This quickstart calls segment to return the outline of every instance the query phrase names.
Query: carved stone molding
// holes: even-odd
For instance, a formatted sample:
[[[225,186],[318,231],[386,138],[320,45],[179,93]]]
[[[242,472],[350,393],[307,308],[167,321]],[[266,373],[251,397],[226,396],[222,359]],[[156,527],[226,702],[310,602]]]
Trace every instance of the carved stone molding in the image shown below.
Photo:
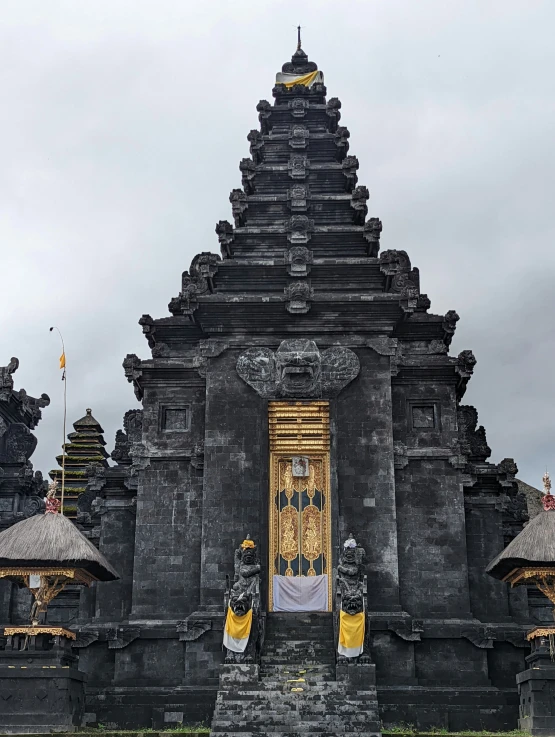
[[[304,246],[293,246],[286,252],[287,273],[293,277],[306,277],[310,272],[312,261],[312,252]]]
[[[156,329],[153,318],[148,314],[143,314],[137,323],[142,326],[143,332],[147,340],[149,346],[152,350],[155,347],[156,343],[155,337]]]
[[[344,126],[338,126],[334,135],[334,140],[336,148],[336,157],[339,162],[341,162],[346,158],[349,148],[349,143],[350,131]]]
[[[216,226],[215,230],[220,244],[221,253],[224,258],[232,258],[232,245],[234,238],[234,230],[232,225],[227,221],[219,221]]]
[[[364,223],[363,236],[368,244],[367,251],[367,255],[371,257],[377,257],[380,249],[380,237],[383,227],[380,218],[370,218]]]
[[[114,628],[106,630],[106,637],[108,644],[108,649],[122,649],[138,638],[140,637],[141,631],[139,627],[125,626]]]
[[[458,314],[453,310],[449,310],[445,315],[443,320],[444,340],[446,347],[450,345],[456,329],[456,324],[460,319]]]
[[[400,306],[406,312],[412,312],[417,308],[419,293],[419,271],[415,268],[411,268],[410,260],[405,251],[390,250],[380,253],[380,269],[386,276],[385,291],[400,294]]]
[[[387,356],[392,356],[396,353],[399,343],[398,339],[386,337],[378,337],[366,340],[366,344],[380,355]]]
[[[172,299],[168,306],[170,312],[174,315],[187,315],[191,316],[198,307],[198,296],[214,290],[213,281],[221,258],[216,254],[209,252],[202,252],[193,258],[189,270],[183,272],[181,290],[178,297]],[[230,243],[233,239],[233,227],[226,221],[221,221],[216,227],[216,232],[219,232],[221,243],[227,243],[226,238],[229,238]],[[169,351],[163,349],[157,352],[158,356],[168,355]]]
[[[260,100],[256,107],[259,115],[258,116],[262,134],[267,135],[269,134],[271,129],[270,122],[271,115],[272,111],[272,106],[268,101],[264,100]]]
[[[364,225],[368,210],[367,201],[369,198],[369,191],[367,187],[363,186],[357,186],[353,191],[351,197],[351,207],[353,210],[353,223],[360,226]]]
[[[308,170],[310,166],[309,160],[306,156],[297,154],[290,157],[288,164],[288,170],[290,178],[295,179],[304,180],[308,175]]]
[[[341,118],[340,107],[341,109],[341,103],[339,99],[335,97],[328,99],[326,106],[326,114],[328,117],[328,131],[332,133],[337,132],[338,124]]]
[[[305,99],[301,98],[296,98],[293,100],[288,101],[288,107],[291,112],[291,115],[296,118],[304,118],[309,108],[309,101]]]
[[[287,196],[288,206],[292,213],[304,213],[308,210],[309,204],[308,200],[309,196],[309,190],[307,185],[301,184],[294,184],[288,191]]]
[[[310,219],[305,215],[293,215],[286,224],[287,240],[293,245],[305,245],[310,240],[312,232],[314,228],[314,221]]]
[[[455,372],[457,373],[458,377],[456,389],[457,401],[460,401],[466,392],[466,387],[473,373],[476,362],[476,358],[471,350],[464,350],[457,357],[455,365]]]
[[[254,194],[255,190],[255,183],[256,167],[254,161],[248,158],[245,158],[241,160],[239,167],[242,174],[242,185],[246,194]]]
[[[388,624],[388,630],[393,632],[402,639],[409,642],[417,642],[421,641],[421,636],[424,631],[423,624],[420,620],[411,620],[396,622],[392,622]]]
[[[247,196],[242,189],[233,189],[230,195],[229,199],[232,206],[232,212],[236,228],[237,227],[243,227],[246,222],[246,212],[248,208],[248,203]]]
[[[250,152],[255,165],[263,163],[264,157],[264,149],[265,147],[263,135],[257,129],[252,129],[246,137],[250,144]]]
[[[481,649],[493,649],[493,637],[491,631],[486,627],[476,627],[474,628],[463,629],[461,632],[461,636],[469,641],[477,647]]]
[[[0,401],[8,401],[11,397],[14,385],[13,375],[17,370],[19,366],[19,359],[16,357],[12,357],[6,367],[0,367]]]
[[[198,351],[201,356],[208,358],[213,358],[220,355],[229,348],[229,343],[224,341],[210,338],[211,339],[201,340],[198,345]]]
[[[345,178],[345,190],[351,193],[356,186],[358,180],[357,173],[356,173],[359,167],[359,162],[356,156],[345,156],[342,165],[342,171]]]
[[[240,377],[260,395],[265,398],[295,397],[305,398],[334,397],[357,376],[360,370],[360,363],[355,353],[347,348],[333,347],[321,352],[314,341],[304,339],[284,340],[275,352],[267,348],[250,348],[240,355],[237,364],[237,371]]]
[[[310,134],[309,129],[305,126],[301,124],[292,125],[289,135],[289,146],[294,149],[303,149],[307,148]]]
[[[481,426],[477,427],[478,419],[478,413],[475,407],[468,405],[460,405],[457,410],[458,433],[461,453],[469,458],[472,462],[484,462],[491,456],[491,450],[487,444],[485,427]]]
[[[136,354],[127,354],[122,364],[124,369],[125,377],[127,378],[128,382],[133,384],[134,392],[138,400],[142,400],[143,394],[143,388],[141,384],[142,374],[142,362]]]
[[[284,290],[287,311],[292,314],[306,314],[310,309],[311,305],[310,303],[313,297],[313,290],[308,281],[296,281],[288,284]]]
[[[394,469],[403,469],[408,465],[409,461],[407,451],[407,446],[402,443],[396,440],[393,445],[394,455]]]
[[[212,629],[212,621],[205,619],[200,620],[190,617],[177,623],[176,631],[178,631],[179,641],[190,642],[195,641],[201,637],[204,634]]]

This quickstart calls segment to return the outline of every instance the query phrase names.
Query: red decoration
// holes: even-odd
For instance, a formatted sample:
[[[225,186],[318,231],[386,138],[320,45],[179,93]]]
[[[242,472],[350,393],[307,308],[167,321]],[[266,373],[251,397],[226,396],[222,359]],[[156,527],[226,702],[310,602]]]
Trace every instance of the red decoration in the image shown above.
[[[54,497],[47,497],[45,502],[46,506],[45,513],[58,514],[61,504],[60,500]]]
[[[542,497],[542,501],[543,505],[545,511],[555,510],[555,496],[551,494],[546,494]]]

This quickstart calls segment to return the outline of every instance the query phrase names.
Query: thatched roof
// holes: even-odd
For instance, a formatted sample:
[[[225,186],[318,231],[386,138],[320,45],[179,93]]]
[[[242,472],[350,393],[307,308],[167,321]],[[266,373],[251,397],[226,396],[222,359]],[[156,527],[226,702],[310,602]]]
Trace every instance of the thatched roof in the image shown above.
[[[495,559],[486,567],[486,572],[496,578],[502,579],[515,568],[526,567],[542,567],[551,566],[555,569],[555,510],[539,512]]]
[[[85,569],[98,580],[104,581],[117,580],[119,576],[112,566],[90,541],[84,536],[68,518],[59,514],[46,513],[33,516],[14,525],[0,533],[0,567],[15,567],[20,566],[42,568],[66,566]]]

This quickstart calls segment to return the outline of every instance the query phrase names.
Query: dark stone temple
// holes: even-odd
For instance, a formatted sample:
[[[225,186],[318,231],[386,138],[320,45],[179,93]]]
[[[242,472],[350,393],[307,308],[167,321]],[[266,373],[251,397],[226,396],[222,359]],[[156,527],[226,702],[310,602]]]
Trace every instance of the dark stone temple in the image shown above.
[[[369,189],[357,181],[358,166],[336,97],[327,98],[322,74],[299,48],[282,74],[313,77],[308,83],[275,84],[272,102],[258,102],[259,128],[248,133],[251,155],[240,162],[241,186],[230,193],[232,221],[220,220],[216,227],[221,255],[207,251],[195,255],[165,318],[140,317],[151,357],[126,356],[122,366],[142,408],[127,412],[108,466],[105,462],[99,424],[88,456],[88,416],[77,423],[67,453],[88,478],[86,489],[74,484],[75,521],[119,572],[121,579],[83,591],[69,620],[78,635],[73,648],[86,679],[84,725],[163,726],[211,720],[216,705],[213,734],[291,733],[319,683],[327,697],[313,706],[314,734],[378,733],[380,724],[412,723],[421,728],[514,730],[519,712],[515,675],[525,669],[526,630],[549,612],[543,599],[524,588],[515,591],[484,574],[485,565],[521,530],[528,517],[526,494],[519,488],[512,458],[494,465],[476,409],[462,402],[477,360],[469,349],[454,357],[448,353],[459,317],[455,311],[434,315],[428,295],[420,293],[419,273],[400,244],[380,244],[382,221],[368,215]],[[44,490],[27,462],[34,446],[30,432],[48,401],[17,397],[8,365],[0,382],[0,526],[39,509]],[[255,542],[261,569],[256,647],[248,663],[223,664],[224,595],[234,571],[234,552],[248,534]],[[346,538],[354,539],[364,554],[367,631],[364,660],[347,666],[336,659],[338,568]],[[0,588],[1,623],[23,621],[22,604],[6,582]],[[274,683],[291,673],[305,673],[298,688],[285,694]],[[297,596],[297,611],[282,608],[288,595]],[[282,710],[269,708],[282,698]]]

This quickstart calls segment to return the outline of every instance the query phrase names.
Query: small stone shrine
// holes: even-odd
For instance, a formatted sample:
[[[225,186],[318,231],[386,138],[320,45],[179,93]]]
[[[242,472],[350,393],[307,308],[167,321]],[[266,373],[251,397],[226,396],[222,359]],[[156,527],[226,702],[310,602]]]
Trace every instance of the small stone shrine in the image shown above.
[[[87,673],[83,726],[155,727],[211,721],[214,735],[291,730],[302,713],[322,734],[379,733],[379,724],[413,723],[420,729],[514,730],[518,716],[517,674],[524,670],[529,647],[525,634],[544,608],[530,587],[513,588],[484,574],[485,567],[520,531],[528,518],[526,495],[519,491],[514,460],[489,463],[490,451],[476,409],[462,402],[477,360],[469,349],[453,356],[448,352],[459,318],[454,310],[434,315],[428,295],[420,293],[419,272],[399,243],[381,244],[382,222],[368,213],[369,190],[358,180],[358,165],[337,97],[328,98],[323,75],[300,47],[276,78],[272,103],[262,99],[257,106],[259,125],[247,135],[251,154],[240,161],[241,186],[230,193],[232,221],[221,219],[215,227],[221,254],[202,249],[182,275],[179,294],[169,302],[169,316],[139,318],[151,355],[127,355],[122,366],[142,408],[127,412],[108,468],[100,461],[89,465],[87,491],[79,493],[75,522],[117,568],[121,579],[82,592],[73,618],[80,669]],[[1,525],[8,525],[42,504],[28,460],[35,442],[30,433],[48,399],[33,400],[12,390],[12,363],[0,373]],[[223,650],[224,627],[230,604],[238,617],[253,609],[252,641],[241,658]],[[17,594],[2,583],[0,607],[5,625],[18,618]],[[349,617],[343,638],[362,637],[357,656],[339,654],[342,613]],[[239,547],[249,533],[256,544],[256,554]]]

